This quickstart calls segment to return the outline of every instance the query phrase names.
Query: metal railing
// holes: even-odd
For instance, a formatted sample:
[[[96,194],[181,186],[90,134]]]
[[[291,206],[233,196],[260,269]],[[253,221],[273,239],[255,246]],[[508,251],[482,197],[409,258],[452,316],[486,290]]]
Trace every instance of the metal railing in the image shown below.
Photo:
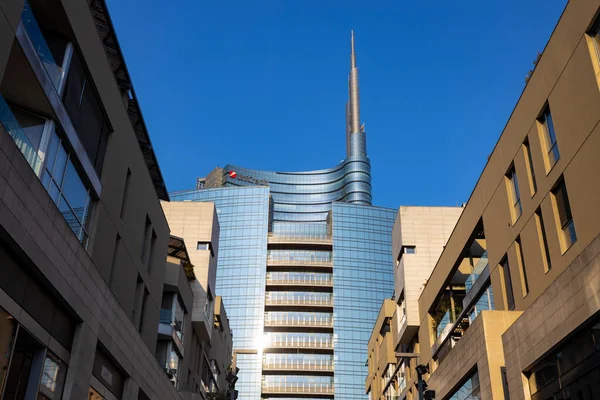
[[[290,251],[275,250],[267,252],[267,263],[287,263],[297,265],[307,264],[312,265],[330,265],[332,262],[332,257],[331,252],[323,251]]]
[[[265,300],[265,305],[295,305],[318,306],[333,306],[333,297],[325,298],[306,297],[294,298],[275,298],[267,296]]]
[[[277,393],[298,393],[321,394],[334,394],[334,384],[318,383],[295,383],[275,384],[271,384],[263,382],[262,387],[262,392]]]
[[[300,285],[321,286],[333,286],[333,280],[331,274],[307,274],[297,275],[285,273],[280,273],[276,275],[271,273],[267,273],[266,280],[266,284]]]
[[[287,317],[271,318],[265,317],[264,324],[266,326],[304,326],[327,327],[333,327],[333,318],[316,318],[296,316]]]
[[[263,360],[263,369],[288,371],[291,370],[300,370],[323,371],[334,371],[334,366],[332,360],[300,360],[294,361],[290,360],[274,361]]]
[[[280,348],[312,348],[333,349],[333,339],[309,338],[285,338],[277,338],[277,337],[270,340],[267,347]]]
[[[300,234],[278,233],[269,233],[268,236],[269,241],[275,242],[292,243],[325,243],[330,244],[333,238],[329,235],[317,234]]]

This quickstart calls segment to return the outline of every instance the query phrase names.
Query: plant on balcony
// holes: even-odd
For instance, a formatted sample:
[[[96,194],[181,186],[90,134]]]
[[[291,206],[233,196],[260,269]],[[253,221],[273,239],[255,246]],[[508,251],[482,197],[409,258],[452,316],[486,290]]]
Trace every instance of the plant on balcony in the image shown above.
[[[189,262],[190,261],[182,261],[182,265],[186,276],[188,280],[188,281],[192,281],[196,279],[194,271],[194,265]]]
[[[228,399],[226,391],[222,391],[218,392],[206,393],[206,399],[209,400],[226,400]]]

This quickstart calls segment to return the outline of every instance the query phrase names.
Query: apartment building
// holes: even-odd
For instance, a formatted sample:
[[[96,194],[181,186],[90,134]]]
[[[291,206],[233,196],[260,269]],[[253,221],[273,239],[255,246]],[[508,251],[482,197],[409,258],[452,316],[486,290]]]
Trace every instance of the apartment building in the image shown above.
[[[158,329],[158,339],[156,347],[156,358],[183,399],[205,399],[207,393],[215,393],[227,391],[228,385],[225,378],[230,366],[232,357],[232,334],[225,309],[220,296],[215,296],[214,302],[198,301],[195,294],[202,285],[199,281],[203,277],[195,271],[211,269],[215,267],[210,251],[218,236],[218,231],[213,231],[214,235],[204,236],[203,246],[197,251],[208,256],[203,258],[209,265],[193,264],[184,239],[174,236],[170,236],[165,274],[165,278]],[[215,213],[204,213],[209,217],[207,227],[217,226]]]
[[[180,396],[155,359],[155,353],[165,272],[165,255],[169,240],[169,228],[158,199],[168,200],[168,195],[104,1],[62,0],[1,0],[0,5],[0,272],[0,397],[7,399],[32,398],[57,399],[137,399],[172,399]]]
[[[600,390],[600,193],[598,182],[600,167],[600,60],[598,28],[600,1],[570,0],[567,5],[533,73],[501,135],[419,299],[419,362],[430,369],[425,378],[438,399],[552,399],[561,398],[596,399]]]
[[[386,299],[383,303],[369,342],[367,363],[369,372],[366,381],[366,392],[371,400],[404,398],[417,393],[415,368],[418,362],[419,297],[463,209],[462,207],[419,207],[401,206],[398,210],[392,232],[392,252],[395,265],[394,270],[394,299]],[[409,357],[397,358],[396,354],[413,354]]]
[[[173,234],[172,241],[180,249],[169,254],[168,263],[173,263],[172,272],[167,271],[169,285],[165,282],[160,329],[166,327],[166,334],[157,346],[157,358],[180,391],[192,393],[209,393],[227,390],[227,384],[224,380],[230,366],[232,355],[232,333],[229,327],[229,321],[221,297],[215,295],[215,284],[220,232],[220,227],[214,203],[179,202],[175,203],[163,202],[163,208]]]

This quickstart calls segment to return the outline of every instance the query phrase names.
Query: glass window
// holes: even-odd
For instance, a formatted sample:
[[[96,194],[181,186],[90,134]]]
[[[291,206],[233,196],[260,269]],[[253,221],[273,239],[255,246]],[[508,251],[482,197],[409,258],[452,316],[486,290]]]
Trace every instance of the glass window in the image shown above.
[[[477,371],[475,371],[465,382],[462,386],[455,391],[447,400],[479,400],[483,397],[481,397],[480,385]]]
[[[516,173],[514,165],[507,174],[506,177],[508,181],[508,187],[509,195],[511,199],[511,211],[513,223],[521,216],[522,212],[522,206],[520,197],[520,193]]]
[[[535,171],[533,167],[533,163],[532,159],[531,152],[528,140],[523,143],[523,150],[525,154],[526,159],[526,163],[529,177],[531,194],[533,196],[537,191],[537,186],[535,174]]]
[[[523,296],[525,296],[529,293],[529,289],[527,275],[524,258],[522,250],[521,240],[519,235],[515,242],[516,251],[519,258],[519,262],[520,272],[522,284]]]
[[[561,237],[562,249],[564,253],[577,239],[576,233],[567,192],[564,180],[561,180],[559,184],[552,190],[561,231],[559,234]]]
[[[49,352],[48,352],[45,359],[44,364],[40,386],[40,395],[37,400],[57,400],[61,398],[66,374],[66,365],[59,360],[56,356]]]
[[[6,382],[6,377],[14,343],[17,329],[17,324],[10,314],[7,313],[4,309],[0,307],[0,395],[2,392],[3,387]]]
[[[416,246],[403,246],[404,253],[407,254],[416,254]]]
[[[541,243],[541,250],[543,254],[543,260],[545,264],[545,268],[546,272],[552,268],[549,250],[546,233],[542,216],[541,209],[538,208],[535,213],[536,218],[536,222]]]
[[[501,266],[503,274],[505,289],[506,294],[507,308],[510,310],[514,310],[515,306],[514,299],[510,269],[508,259],[506,255],[501,263]]]
[[[553,120],[549,107],[547,107],[539,121],[541,125],[542,140],[542,144],[545,148],[546,154],[545,159],[547,172],[553,167],[560,157]]]

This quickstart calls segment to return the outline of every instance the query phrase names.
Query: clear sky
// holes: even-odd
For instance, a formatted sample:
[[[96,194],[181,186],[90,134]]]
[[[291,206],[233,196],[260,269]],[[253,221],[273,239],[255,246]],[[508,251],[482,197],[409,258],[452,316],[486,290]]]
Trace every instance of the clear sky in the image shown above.
[[[538,51],[542,51],[564,7],[567,0],[506,0],[502,1],[298,0],[218,1],[108,0],[107,2],[169,191],[194,188],[196,178],[228,163],[250,168],[280,171],[299,171],[332,167],[345,157],[345,110],[351,29],[355,30],[361,94],[361,119],[366,125],[368,152],[371,159],[374,204],[394,208],[400,205],[455,205],[466,202],[486,161],[524,87],[524,79]]]

